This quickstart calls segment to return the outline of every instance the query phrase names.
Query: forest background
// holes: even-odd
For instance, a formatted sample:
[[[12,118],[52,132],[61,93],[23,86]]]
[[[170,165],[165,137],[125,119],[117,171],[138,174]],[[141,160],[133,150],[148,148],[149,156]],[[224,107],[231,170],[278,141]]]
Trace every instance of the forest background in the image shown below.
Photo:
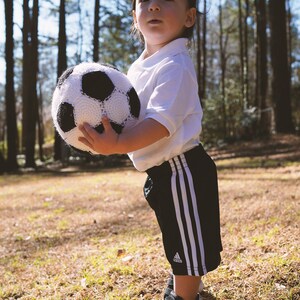
[[[50,113],[51,98],[58,76],[68,67],[84,61],[99,61],[113,64],[124,72],[142,51],[142,45],[129,33],[132,21],[131,12],[131,1],[120,0],[112,1],[41,0],[7,1],[0,1],[0,66],[0,170],[5,171],[15,170],[22,166],[33,168],[46,162],[61,161],[67,162],[76,154],[67,149],[54,131]],[[300,4],[293,0],[233,0],[219,1],[201,0],[198,4],[198,19],[191,50],[199,80],[199,93],[204,110],[204,119],[202,140],[206,146],[219,146],[232,141],[241,140],[251,140],[258,137],[264,138],[277,133],[299,133],[300,119],[300,36],[299,22]]]
[[[54,133],[50,112],[51,98],[58,77],[66,68],[83,61],[104,61],[115,65],[125,72],[143,49],[130,34],[131,18],[131,1],[117,0],[68,0],[0,0],[0,174],[0,233],[0,299],[83,299],[146,300],[161,299],[169,272],[169,266],[165,258],[159,228],[154,214],[144,199],[142,188],[146,173],[136,172],[125,157],[79,157],[65,147]],[[204,121],[201,139],[216,163],[218,170],[222,243],[224,248],[220,267],[203,278],[205,288],[201,295],[205,300],[253,300],[261,299],[300,300],[299,214],[300,184],[300,140],[299,136],[300,114],[300,67],[299,26],[300,0],[200,0],[199,5],[200,12],[191,50],[199,80],[199,92],[204,110]]]

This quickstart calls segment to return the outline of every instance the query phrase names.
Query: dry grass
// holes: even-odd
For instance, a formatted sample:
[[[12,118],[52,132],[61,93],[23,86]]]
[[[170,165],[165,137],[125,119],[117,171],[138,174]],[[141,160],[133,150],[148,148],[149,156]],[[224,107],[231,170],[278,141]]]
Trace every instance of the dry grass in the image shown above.
[[[0,299],[121,299],[161,299],[169,269],[163,253],[160,235],[154,215],[143,198],[142,189],[145,175],[128,168],[92,171],[64,169],[59,172],[31,173],[20,175],[8,175],[0,177]],[[300,235],[300,187],[299,138],[274,142],[287,147],[273,147],[273,151],[269,151],[268,144],[260,144],[245,156],[242,151],[226,149],[212,153],[216,157],[219,170],[222,233],[224,250],[222,266],[204,277],[205,291],[202,296],[206,299],[255,300],[300,299],[300,259],[299,255]]]

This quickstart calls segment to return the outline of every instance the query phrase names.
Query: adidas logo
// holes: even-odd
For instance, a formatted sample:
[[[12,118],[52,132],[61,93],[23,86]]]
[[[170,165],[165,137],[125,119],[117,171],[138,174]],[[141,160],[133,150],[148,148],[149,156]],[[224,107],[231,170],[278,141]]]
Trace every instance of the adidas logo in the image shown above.
[[[173,260],[174,262],[178,263],[182,263],[182,261],[178,252],[177,252],[174,257]]]

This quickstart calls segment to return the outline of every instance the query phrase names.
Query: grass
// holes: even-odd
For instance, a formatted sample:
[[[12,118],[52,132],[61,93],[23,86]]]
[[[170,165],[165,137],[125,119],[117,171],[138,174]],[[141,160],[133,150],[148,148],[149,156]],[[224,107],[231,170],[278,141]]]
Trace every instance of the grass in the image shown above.
[[[0,299],[47,299],[52,300],[65,299],[102,299],[106,300],[161,299],[169,269],[162,246],[160,233],[153,213],[143,198],[142,191],[145,174],[139,173],[131,168],[91,170],[76,170],[67,168],[56,172],[28,173],[0,176]],[[242,156],[229,149],[213,151],[219,170],[219,181],[223,246],[222,263],[220,267],[204,277],[205,289],[202,295],[206,299],[251,300],[300,299],[300,258],[299,254],[300,236],[300,184],[299,139],[294,139],[288,144],[292,150],[288,151],[270,152],[266,155],[260,143],[252,152],[255,156]]]

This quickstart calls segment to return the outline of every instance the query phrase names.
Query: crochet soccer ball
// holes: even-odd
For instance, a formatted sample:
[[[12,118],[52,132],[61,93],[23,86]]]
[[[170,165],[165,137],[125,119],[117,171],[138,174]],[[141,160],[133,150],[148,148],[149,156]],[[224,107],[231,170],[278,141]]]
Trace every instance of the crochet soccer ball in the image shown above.
[[[103,125],[101,122],[102,116],[107,115],[114,130],[119,133],[133,127],[136,123],[138,119],[140,111],[140,102],[136,92],[129,81],[127,77],[112,66],[96,63],[82,63],[66,70],[59,79],[52,98],[52,116],[56,130],[65,141],[69,145],[77,150],[85,151],[97,154],[89,148],[77,140],[79,136],[83,136],[78,126],[85,122],[89,124],[101,134],[104,129]]]

